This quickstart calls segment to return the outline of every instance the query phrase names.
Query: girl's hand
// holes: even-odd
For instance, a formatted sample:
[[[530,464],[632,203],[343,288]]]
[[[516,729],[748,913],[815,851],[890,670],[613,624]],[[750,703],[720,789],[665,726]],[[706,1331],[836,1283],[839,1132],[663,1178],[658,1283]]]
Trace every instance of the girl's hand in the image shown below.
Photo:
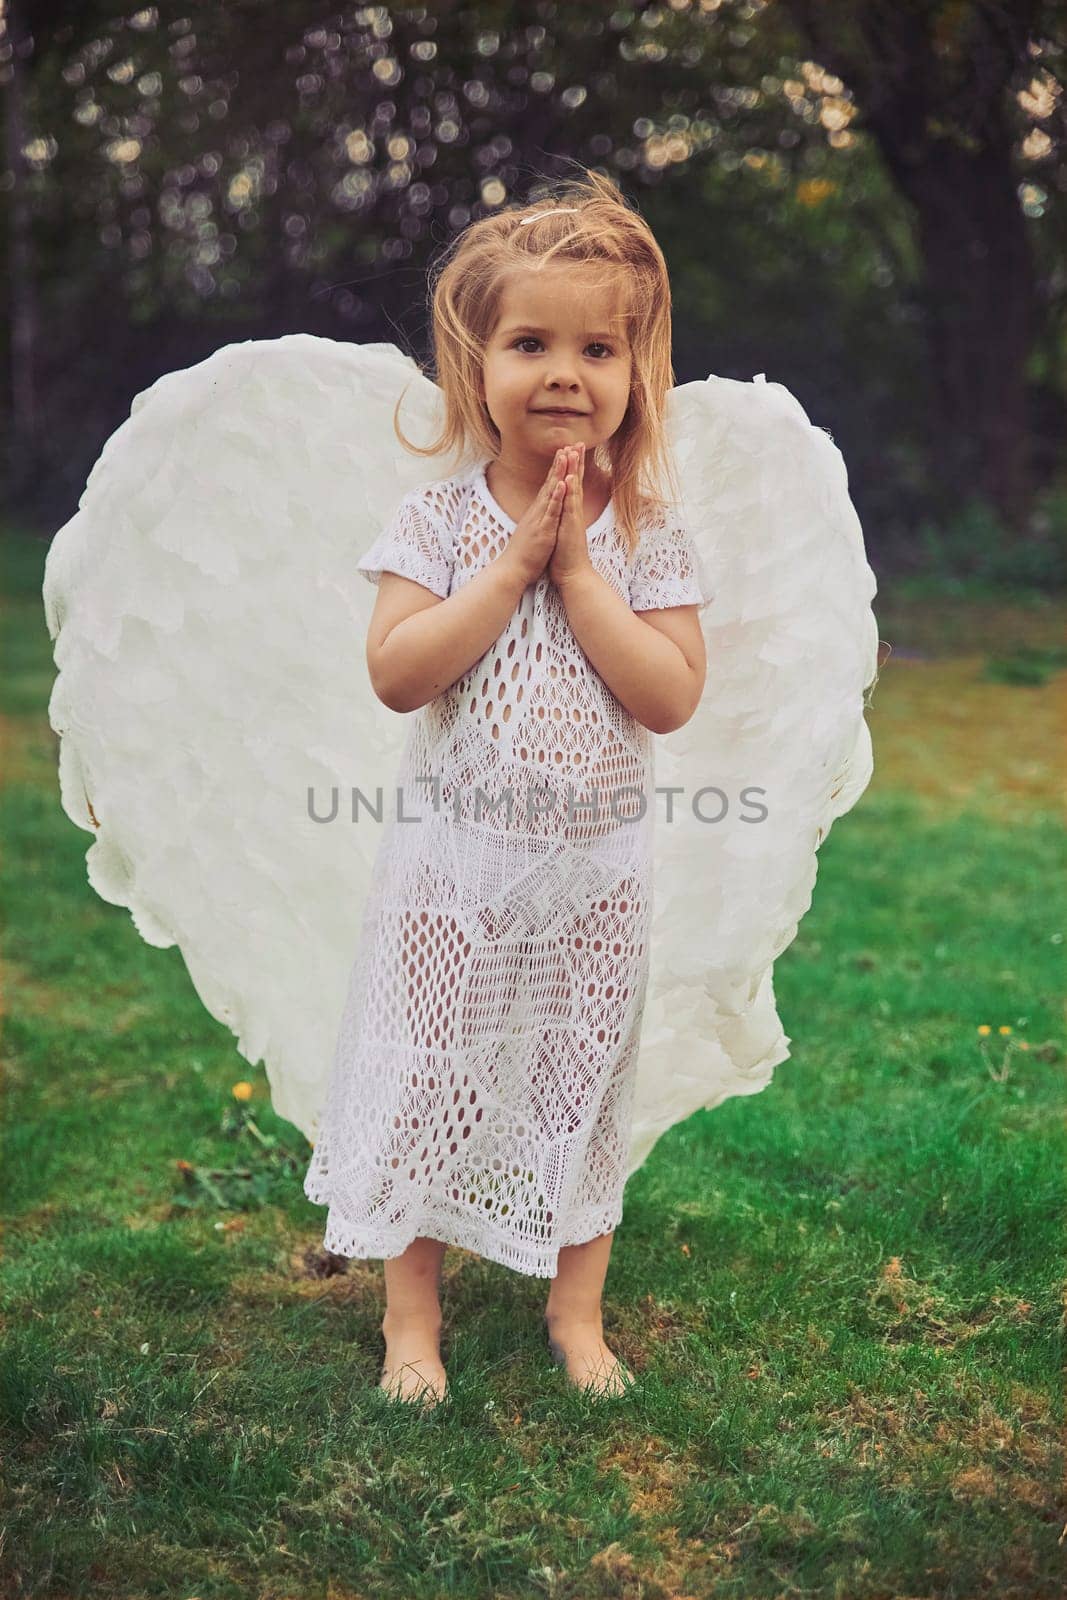
[[[556,454],[538,494],[516,524],[505,551],[499,559],[505,560],[520,572],[526,586],[539,580],[555,547],[561,510],[564,502],[563,473],[565,469],[564,453],[561,449]]]
[[[549,578],[559,587],[579,573],[594,570],[589,554],[585,528],[583,483],[584,479],[585,445],[565,447],[566,494],[554,549],[548,567]]]

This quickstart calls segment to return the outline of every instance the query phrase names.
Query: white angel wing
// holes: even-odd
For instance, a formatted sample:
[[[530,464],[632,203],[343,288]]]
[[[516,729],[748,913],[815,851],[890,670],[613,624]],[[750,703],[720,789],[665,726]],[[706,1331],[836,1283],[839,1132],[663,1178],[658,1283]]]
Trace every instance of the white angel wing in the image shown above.
[[[265,1065],[275,1109],[314,1141],[381,828],[363,812],[351,822],[352,791],[388,806],[407,730],[404,720],[382,706],[370,687],[363,655],[374,595],[356,566],[404,495],[457,469],[455,464],[408,454],[393,435],[393,407],[404,392],[403,428],[420,443],[439,428],[441,393],[398,348],[295,335],[226,346],[195,367],[167,374],[139,395],[93,468],[75,516],[55,535],[45,567],[44,604],[58,671],[48,713],[60,740],[60,799],[69,817],[96,837],[86,856],[90,883],[106,901],[127,907],[147,943],[179,947],[201,1001],[234,1032],[243,1058]],[[712,602],[700,612],[709,650],[708,688],[692,721],[658,745],[658,780],[684,787],[673,824],[657,821],[654,929],[629,1171],[643,1161],[661,1132],[700,1107],[762,1088],[788,1048],[775,1008],[771,969],[810,902],[818,843],[869,782],[872,755],[861,704],[875,666],[874,588],[839,454],[783,387],[712,379],[672,391],[669,419],[687,516]],[[695,790],[716,783],[731,801],[727,825],[704,822],[691,810]],[[745,785],[765,789],[766,822],[738,824]]]
[[[698,556],[700,587],[711,602],[700,610],[709,668],[700,706],[685,727],[659,740],[655,756],[657,790],[676,788],[672,821],[656,795],[653,928],[628,1172],[635,1171],[663,1131],[701,1108],[762,1089],[791,1052],[776,1009],[772,969],[811,903],[818,849],[835,819],[853,806],[870,781],[874,759],[864,709],[877,672],[878,630],[870,604],[876,591],[840,453],[826,432],[813,426],[792,393],[760,376],[751,384],[713,376],[672,390],[667,421],[681,489],[680,512]]]
[[[393,344],[358,345],[298,334],[225,346],[197,366],[167,374],[134,398],[129,419],[109,438],[88,479],[76,515],[55,534],[46,562],[43,596],[58,674],[49,703],[50,724],[60,736],[60,799],[71,820],[96,835],[87,857],[89,882],[106,901],[126,907],[148,944],[179,947],[197,992],[210,1014],[233,1029],[241,1056],[266,1067],[274,1108],[314,1140],[381,826],[364,809],[351,821],[352,789],[386,814],[407,729],[375,696],[368,681],[364,647],[375,595],[356,565],[405,494],[456,469],[405,451],[393,434],[393,408],[406,388],[400,423],[408,437],[424,444],[441,423],[441,391]]]

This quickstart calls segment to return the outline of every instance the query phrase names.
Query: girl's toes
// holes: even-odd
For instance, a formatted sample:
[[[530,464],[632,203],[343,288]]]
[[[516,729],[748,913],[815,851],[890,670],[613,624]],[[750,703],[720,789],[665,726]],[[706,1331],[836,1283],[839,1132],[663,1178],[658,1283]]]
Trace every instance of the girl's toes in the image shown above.
[[[635,1381],[632,1373],[608,1347],[599,1331],[588,1326],[565,1329],[548,1325],[549,1348],[556,1364],[562,1366],[572,1384],[591,1395],[622,1395]]]
[[[390,1399],[402,1401],[415,1401],[428,1410],[445,1398],[447,1391],[447,1378],[443,1365],[427,1361],[412,1361],[391,1369],[388,1365],[383,1367],[379,1387]]]

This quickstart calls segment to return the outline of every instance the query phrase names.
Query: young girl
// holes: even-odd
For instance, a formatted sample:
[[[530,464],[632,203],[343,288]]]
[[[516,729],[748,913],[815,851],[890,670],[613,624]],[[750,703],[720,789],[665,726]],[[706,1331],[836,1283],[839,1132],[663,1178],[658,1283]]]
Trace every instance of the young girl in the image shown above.
[[[758,1094],[790,1053],[775,1001],[772,969],[811,904],[817,853],[834,821],[862,795],[874,768],[864,709],[878,672],[875,588],[840,452],[782,384],[709,377],[672,388],[669,281],[655,239],[608,179],[595,174],[554,199],[494,214],[464,231],[446,257],[432,296],[438,384],[395,347],[296,335],[227,345],[143,390],[93,466],[76,514],[52,538],[42,591],[58,674],[49,700],[64,811],[89,834],[88,882],[155,947],[178,946],[199,998],[269,1081],[272,1108],[314,1144],[304,1191],[327,1208],[325,1247],[386,1262],[384,1391],[432,1404],[444,1394],[438,1286],[448,1243],[551,1283],[545,1312],[551,1349],[573,1383],[596,1393],[625,1387],[631,1377],[604,1342],[600,1301],[625,1183],[667,1129],[733,1096]],[[398,795],[378,842],[336,826],[340,792],[386,795]],[[418,449],[397,428],[401,402],[432,442]]]
[[[479,464],[408,494],[358,567],[378,589],[365,657],[375,694],[394,711],[414,714],[397,783],[403,814],[387,825],[377,856],[320,1131],[303,1187],[310,1200],[329,1205],[324,1246],[342,1256],[384,1258],[386,1286],[384,1392],[431,1405],[447,1393],[438,1291],[448,1243],[551,1283],[545,1313],[550,1349],[573,1383],[591,1392],[620,1392],[633,1378],[603,1340],[601,1296],[623,1199],[636,1062],[648,970],[651,893],[650,736],[682,727],[704,690],[707,657],[697,609],[709,601],[695,546],[653,491],[666,470],[662,413],[671,384],[670,286],[663,257],[649,229],[608,180],[595,174],[556,201],[502,211],[462,234],[436,282],[432,317],[446,432],[426,453],[474,442]]]

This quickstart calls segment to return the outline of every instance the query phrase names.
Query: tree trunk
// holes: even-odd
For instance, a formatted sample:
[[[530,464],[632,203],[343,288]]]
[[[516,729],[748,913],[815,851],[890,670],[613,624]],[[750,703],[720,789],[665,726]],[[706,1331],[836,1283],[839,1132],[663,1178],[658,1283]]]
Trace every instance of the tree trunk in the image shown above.
[[[9,0],[7,11],[8,31],[12,48],[6,99],[5,130],[6,164],[15,179],[9,214],[9,253],[10,389],[12,457],[9,463],[9,484],[16,493],[32,470],[38,422],[35,378],[36,312],[32,241],[32,212],[28,187],[29,171],[22,152],[28,136],[25,121],[26,52],[32,48],[20,0]]]
[[[1032,484],[1025,368],[1034,333],[1034,268],[1012,169],[1010,139],[1005,129],[1004,137],[972,150],[945,139],[925,143],[918,158],[906,163],[887,144],[883,146],[896,182],[915,208],[926,277],[922,289],[937,430],[930,442],[932,471],[950,506],[976,494],[986,496],[1015,527],[1022,527],[1030,507]]]
[[[1025,371],[1037,315],[1035,270],[1016,189],[1007,103],[1011,80],[1026,51],[1040,8],[1036,0],[1014,0],[1009,7],[977,0],[961,5],[870,0],[837,5],[821,0],[786,0],[788,13],[817,61],[851,86],[861,114],[852,125],[872,135],[895,183],[914,208],[924,268],[922,289],[936,430],[930,441],[929,469],[948,511],[974,495],[984,496],[1020,531],[1030,508],[1033,486]]]

